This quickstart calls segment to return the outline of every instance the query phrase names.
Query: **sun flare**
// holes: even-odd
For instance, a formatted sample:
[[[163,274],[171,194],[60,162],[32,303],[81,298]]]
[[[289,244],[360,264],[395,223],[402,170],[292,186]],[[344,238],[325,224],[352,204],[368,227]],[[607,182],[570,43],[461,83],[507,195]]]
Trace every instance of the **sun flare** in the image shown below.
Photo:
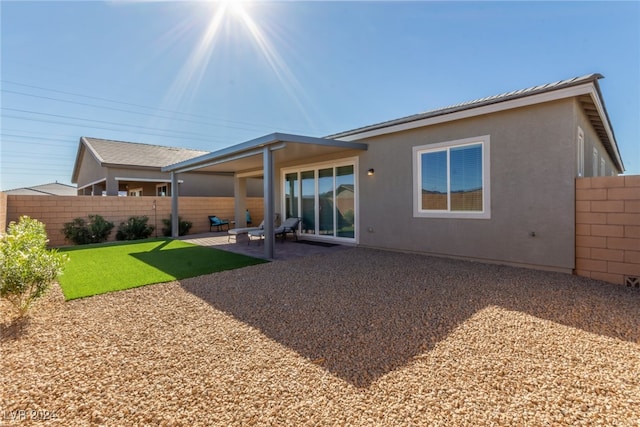
[[[195,19],[204,19],[204,29],[172,84],[165,98],[165,104],[186,101],[197,95],[202,82],[206,74],[207,69],[212,62],[212,57],[217,45],[224,43],[234,43],[228,34],[236,36],[244,34],[252,41],[260,55],[281,84],[283,89],[309,122],[313,123],[301,99],[304,95],[304,89],[285,61],[269,38],[265,28],[269,24],[253,18],[254,13],[258,11],[251,7],[253,3],[249,1],[237,0],[211,0],[204,3],[197,3],[198,8],[194,13]],[[215,66],[224,67],[225,62],[217,62]],[[203,11],[202,5],[207,6]]]

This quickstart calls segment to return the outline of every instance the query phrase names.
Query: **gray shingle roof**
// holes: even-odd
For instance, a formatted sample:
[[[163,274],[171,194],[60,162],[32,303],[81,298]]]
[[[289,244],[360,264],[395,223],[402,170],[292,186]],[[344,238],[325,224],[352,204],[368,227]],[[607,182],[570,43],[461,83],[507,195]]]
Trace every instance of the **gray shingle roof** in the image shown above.
[[[5,191],[6,194],[11,195],[28,195],[51,196],[77,196],[77,187],[56,182],[29,187],[19,188]]]
[[[492,104],[509,100],[565,88],[582,84],[588,82],[593,82],[603,77],[602,75],[595,73],[583,76],[513,91],[452,105],[446,107],[428,111],[359,128],[327,136],[326,138],[339,138],[392,126],[425,119]]]
[[[87,137],[82,137],[81,139],[102,165],[115,165],[141,167],[154,167],[159,168],[174,163],[186,160],[209,153],[205,151],[184,148],[164,146],[109,140]]]

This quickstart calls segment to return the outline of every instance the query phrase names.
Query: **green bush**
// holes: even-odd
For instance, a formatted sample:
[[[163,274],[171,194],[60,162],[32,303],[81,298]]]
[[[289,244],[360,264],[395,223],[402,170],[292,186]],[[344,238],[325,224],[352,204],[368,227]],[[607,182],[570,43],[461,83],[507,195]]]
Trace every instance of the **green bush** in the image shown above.
[[[189,221],[183,220],[179,215],[178,219],[179,223],[179,236],[187,235],[193,224]],[[171,237],[172,231],[172,226],[171,222],[173,218],[171,216],[167,219],[163,219],[162,221],[165,227],[162,230],[163,236]]]
[[[134,240],[145,239],[151,236],[155,227],[147,224],[149,218],[146,216],[131,216],[127,222],[122,222],[119,226],[116,235],[116,240]]]
[[[11,222],[8,228],[7,234],[0,237],[0,296],[10,302],[17,310],[21,318],[26,313],[33,301],[42,296],[47,291],[51,284],[62,272],[64,264],[68,259],[66,255],[45,248],[48,241],[44,224],[26,216],[22,216],[18,223]]]
[[[106,221],[101,215],[89,215],[89,222],[85,221],[85,219],[79,217],[70,222],[64,224],[63,231],[66,239],[78,245],[94,243],[100,243],[106,241],[114,226],[112,222]]]

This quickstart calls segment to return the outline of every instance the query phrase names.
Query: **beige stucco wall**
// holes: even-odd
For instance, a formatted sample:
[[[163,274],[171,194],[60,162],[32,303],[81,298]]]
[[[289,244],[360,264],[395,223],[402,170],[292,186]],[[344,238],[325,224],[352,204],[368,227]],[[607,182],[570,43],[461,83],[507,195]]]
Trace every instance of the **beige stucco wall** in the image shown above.
[[[574,268],[574,181],[576,168],[575,119],[577,106],[571,99],[528,107],[362,140],[369,143],[369,149],[360,155],[359,184],[359,244],[367,246],[510,263],[569,272]],[[413,200],[412,147],[473,137],[490,135],[491,219],[475,219],[413,218]],[[366,170],[375,168],[375,176],[367,176]]]
[[[591,124],[583,109],[579,107],[577,99],[575,109],[577,122],[575,140],[577,145],[578,133],[578,126],[584,131],[584,177],[605,176],[614,176],[618,174],[617,170],[613,162],[607,153],[595,130]],[[594,147],[598,152],[598,157],[605,160],[605,174],[602,176],[599,164],[600,160],[598,160],[598,170],[593,170],[593,151]],[[577,155],[576,162],[577,164]]]

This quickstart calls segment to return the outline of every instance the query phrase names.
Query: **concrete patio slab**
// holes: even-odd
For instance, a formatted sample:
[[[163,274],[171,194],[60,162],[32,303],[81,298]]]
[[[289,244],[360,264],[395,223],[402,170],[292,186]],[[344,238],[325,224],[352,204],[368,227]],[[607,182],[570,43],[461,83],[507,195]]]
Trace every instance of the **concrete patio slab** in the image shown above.
[[[234,235],[230,240],[226,231],[223,232],[215,232],[190,235],[180,237],[181,240],[202,246],[210,247],[263,259],[265,259],[264,242],[256,239],[250,241],[247,235],[238,235],[234,241]],[[311,256],[315,256],[322,255],[353,248],[353,246],[345,245],[334,245],[328,246],[319,242],[315,242],[301,238],[297,241],[290,238],[285,241],[278,239],[275,246],[274,260],[279,261]]]

